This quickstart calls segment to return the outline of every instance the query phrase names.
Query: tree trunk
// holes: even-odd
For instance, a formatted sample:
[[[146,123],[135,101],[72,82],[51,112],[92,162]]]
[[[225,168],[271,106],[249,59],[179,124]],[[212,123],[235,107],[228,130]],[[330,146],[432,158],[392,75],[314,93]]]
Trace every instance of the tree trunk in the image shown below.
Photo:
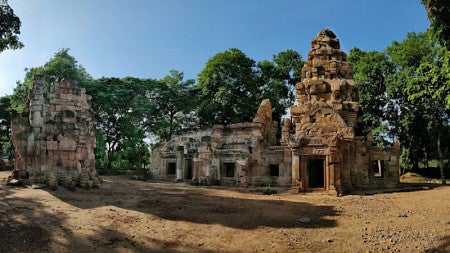
[[[438,131],[437,145],[437,149],[439,157],[439,164],[441,177],[442,183],[442,185],[446,185],[446,180],[444,172],[443,159],[443,157],[440,143],[441,141],[441,133],[442,132]]]

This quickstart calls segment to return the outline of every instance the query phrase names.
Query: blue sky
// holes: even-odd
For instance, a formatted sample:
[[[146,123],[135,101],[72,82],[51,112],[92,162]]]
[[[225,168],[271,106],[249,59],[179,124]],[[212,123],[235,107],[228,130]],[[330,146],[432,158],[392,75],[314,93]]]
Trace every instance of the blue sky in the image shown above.
[[[326,28],[333,30],[340,40],[342,49],[347,53],[354,47],[366,50],[383,50],[395,40],[402,41],[409,31],[423,32],[429,25],[424,8],[419,0],[227,0],[34,0],[9,0],[9,3],[22,22],[20,39],[25,45],[24,49],[3,51],[0,55],[0,96],[12,93],[17,80],[23,80],[25,73],[24,69],[44,65],[60,48],[70,48],[70,52],[86,70],[95,78],[104,77],[123,77],[128,76],[159,79],[168,74],[171,69],[183,71],[187,79],[195,79],[208,60],[217,53],[233,47],[238,48],[255,61],[271,60],[273,55],[288,49],[297,50],[306,60],[311,40],[321,29]]]

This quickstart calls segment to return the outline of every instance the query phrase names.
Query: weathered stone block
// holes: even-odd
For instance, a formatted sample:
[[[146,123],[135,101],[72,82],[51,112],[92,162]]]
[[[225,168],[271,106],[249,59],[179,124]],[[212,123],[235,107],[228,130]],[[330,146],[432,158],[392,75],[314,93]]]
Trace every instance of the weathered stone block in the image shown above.
[[[68,139],[69,138],[65,138],[60,141],[59,140],[58,146],[58,150],[65,151],[75,151],[77,146],[77,145],[76,141]]]

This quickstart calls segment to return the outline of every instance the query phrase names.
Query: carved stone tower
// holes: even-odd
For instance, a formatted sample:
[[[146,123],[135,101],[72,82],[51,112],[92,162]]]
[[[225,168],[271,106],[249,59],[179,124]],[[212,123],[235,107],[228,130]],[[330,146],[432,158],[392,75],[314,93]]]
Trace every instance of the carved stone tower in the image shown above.
[[[345,191],[351,191],[357,188],[372,187],[375,182],[370,165],[377,157],[376,149],[371,149],[372,143],[363,130],[362,111],[358,102],[359,98],[358,90],[354,83],[352,70],[346,60],[346,54],[341,50],[339,41],[334,33],[327,29],[323,29],[313,38],[307,61],[302,69],[302,81],[296,85],[296,97],[298,104],[291,107],[292,121],[285,120],[282,132],[282,143],[292,149],[292,184],[304,190],[313,190],[318,189],[325,190],[333,194]],[[389,161],[390,157],[386,155],[382,158]],[[393,162],[392,166],[398,167],[398,162]]]

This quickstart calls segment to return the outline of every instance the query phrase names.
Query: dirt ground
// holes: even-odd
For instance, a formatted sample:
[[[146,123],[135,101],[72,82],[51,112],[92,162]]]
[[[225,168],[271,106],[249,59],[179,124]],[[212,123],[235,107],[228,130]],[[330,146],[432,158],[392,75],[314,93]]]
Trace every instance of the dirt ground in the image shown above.
[[[369,195],[352,195],[336,197],[316,193],[297,195],[281,189],[274,195],[262,195],[259,188],[195,187],[183,184],[135,181],[124,177],[105,177],[100,189],[70,191],[60,187],[57,191],[5,186],[5,178],[8,174],[3,171],[0,175],[0,252],[450,252],[450,187],[438,187],[427,190]]]

